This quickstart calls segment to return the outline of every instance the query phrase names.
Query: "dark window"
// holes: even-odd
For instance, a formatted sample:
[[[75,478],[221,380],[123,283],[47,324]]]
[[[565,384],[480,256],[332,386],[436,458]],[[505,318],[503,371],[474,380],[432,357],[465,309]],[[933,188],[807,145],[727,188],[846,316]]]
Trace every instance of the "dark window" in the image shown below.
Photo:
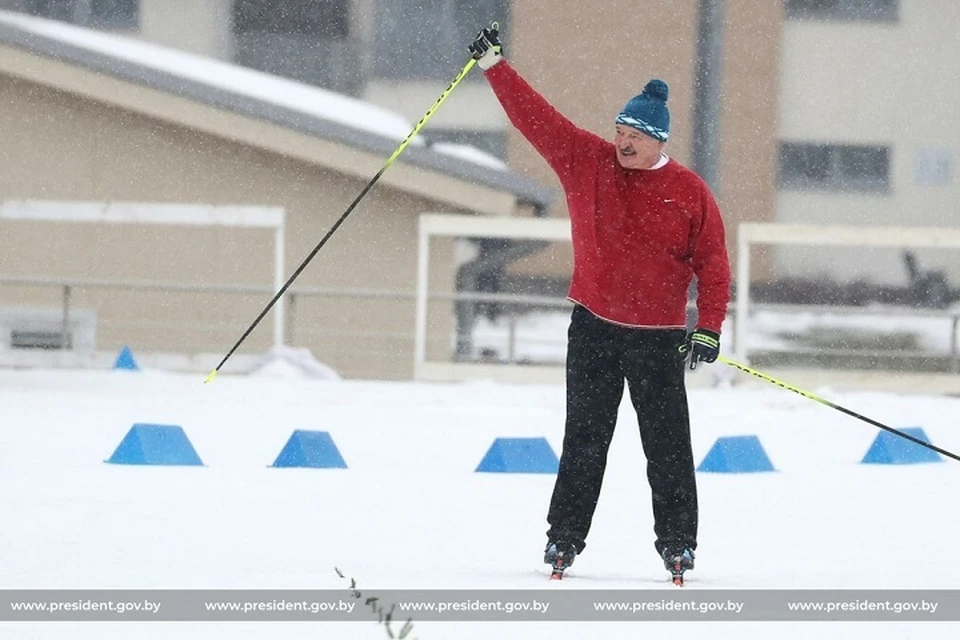
[[[899,16],[899,0],[786,0],[785,6],[787,19],[794,19],[869,21],[897,21]]]
[[[349,32],[349,0],[235,0],[234,9],[234,31],[239,34],[266,34],[297,35],[329,38],[333,37],[346,38]]]
[[[241,65],[351,95],[358,95],[362,81],[358,39],[350,37],[350,0],[235,0],[233,7],[234,61]]]
[[[97,28],[114,29],[134,29],[139,28],[139,0],[90,0],[89,25]]]
[[[508,23],[509,0],[382,0],[378,3],[376,52],[374,64],[377,77],[406,80],[413,79],[450,79],[461,69],[468,59],[467,47],[481,28],[496,20],[502,24]]]
[[[137,29],[139,25],[139,0],[26,0],[26,11],[30,14],[83,26],[105,29]]]
[[[27,12],[31,14],[51,19],[63,21],[71,23],[75,21],[74,17],[76,0],[28,0],[27,5]]]
[[[802,143],[781,143],[780,150],[779,184],[784,189],[817,189],[837,191],[888,191],[890,186],[889,169],[889,148],[884,146],[852,145],[837,145]]]

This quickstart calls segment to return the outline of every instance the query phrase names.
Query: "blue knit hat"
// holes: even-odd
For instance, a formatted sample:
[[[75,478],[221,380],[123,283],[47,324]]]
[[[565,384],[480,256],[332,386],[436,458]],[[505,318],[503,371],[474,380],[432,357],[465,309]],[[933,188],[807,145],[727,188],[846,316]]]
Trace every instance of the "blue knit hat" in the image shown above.
[[[663,80],[653,79],[646,84],[642,93],[629,100],[617,118],[616,123],[633,127],[662,142],[666,142],[669,136],[670,122],[670,115],[666,103],[668,96],[668,86]]]

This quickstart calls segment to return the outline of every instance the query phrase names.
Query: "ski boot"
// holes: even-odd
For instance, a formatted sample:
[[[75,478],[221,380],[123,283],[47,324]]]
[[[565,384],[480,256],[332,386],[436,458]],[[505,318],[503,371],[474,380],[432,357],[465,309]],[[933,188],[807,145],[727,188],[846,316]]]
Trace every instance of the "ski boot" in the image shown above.
[[[683,586],[684,582],[684,571],[694,569],[695,554],[691,548],[683,548],[681,549],[665,549],[662,554],[662,558],[666,569],[671,573],[673,583],[678,586]]]
[[[575,547],[561,543],[559,544],[551,542],[547,545],[544,556],[544,563],[551,565],[551,580],[559,580],[563,578],[563,573],[568,567],[572,565],[577,554]]]

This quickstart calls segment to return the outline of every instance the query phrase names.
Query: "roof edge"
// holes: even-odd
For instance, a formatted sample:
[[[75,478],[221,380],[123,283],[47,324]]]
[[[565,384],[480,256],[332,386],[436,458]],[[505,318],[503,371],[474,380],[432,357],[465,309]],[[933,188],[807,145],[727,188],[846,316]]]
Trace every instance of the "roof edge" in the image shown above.
[[[286,107],[179,76],[175,74],[104,54],[0,22],[0,43],[135,84],[144,86],[248,117],[264,120],[289,129],[388,157],[398,148],[399,141]],[[520,201],[545,211],[554,200],[555,190],[511,171],[498,170],[422,147],[409,146],[404,150],[402,162],[512,194]]]

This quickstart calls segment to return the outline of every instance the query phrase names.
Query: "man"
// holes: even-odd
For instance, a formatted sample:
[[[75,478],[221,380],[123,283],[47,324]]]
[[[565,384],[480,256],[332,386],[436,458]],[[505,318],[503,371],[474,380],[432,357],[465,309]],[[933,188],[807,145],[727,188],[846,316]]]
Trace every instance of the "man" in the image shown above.
[[[638,419],[652,495],[657,551],[679,584],[684,571],[693,568],[697,544],[698,502],[684,375],[685,360],[693,370],[699,362],[714,362],[719,355],[721,327],[729,301],[731,276],[722,218],[714,198],[701,178],[662,152],[670,131],[667,84],[652,79],[640,94],[629,100],[616,120],[613,143],[575,126],[533,89],[504,58],[496,26],[481,31],[469,48],[511,122],[554,170],[563,186],[571,221],[574,267],[568,298],[575,303],[569,327],[566,362],[567,412],[560,466],[548,512],[548,540],[544,560],[558,578],[584,548],[598,499],[625,381]],[[688,337],[686,329],[687,294],[694,275],[697,279],[698,325]]]

